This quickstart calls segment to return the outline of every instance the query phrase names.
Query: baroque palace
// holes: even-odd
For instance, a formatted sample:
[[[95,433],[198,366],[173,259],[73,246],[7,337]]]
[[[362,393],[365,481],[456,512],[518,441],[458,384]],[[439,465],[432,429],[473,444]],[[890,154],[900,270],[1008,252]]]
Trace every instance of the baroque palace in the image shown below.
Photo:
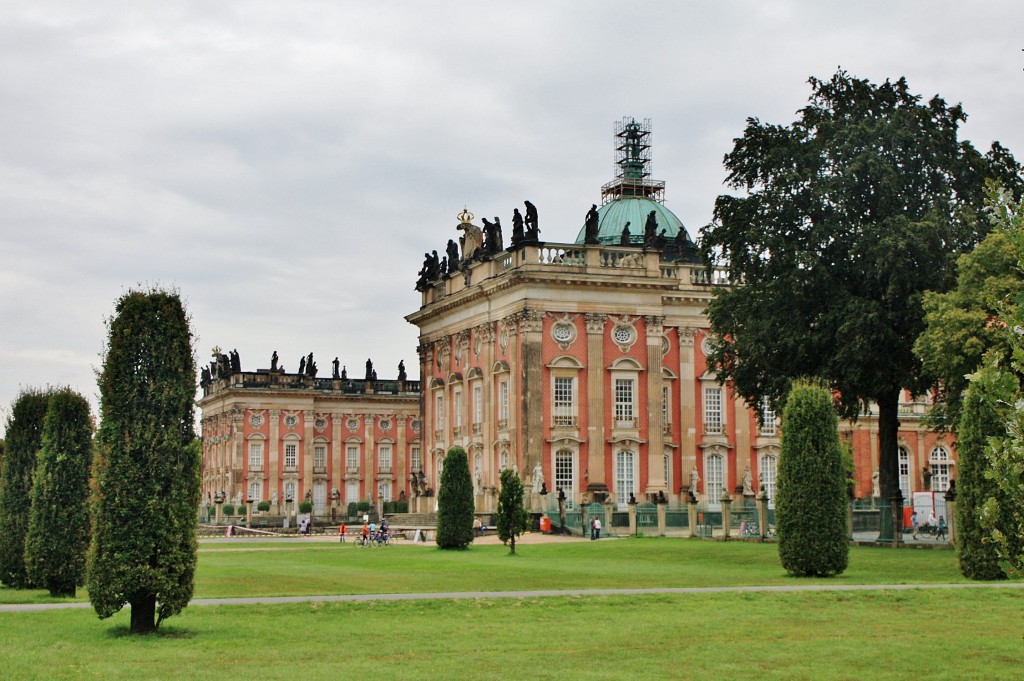
[[[601,206],[593,205],[573,244],[541,241],[537,209],[529,202],[512,212],[512,236],[505,245],[499,218],[476,225],[472,214],[464,210],[443,257],[428,253],[416,284],[422,304],[405,318],[419,328],[419,381],[408,381],[401,365],[397,379],[379,380],[368,361],[364,378],[351,380],[335,363],[331,378],[318,378],[312,354],[295,375],[277,368],[276,353],[270,368],[243,373],[235,355],[220,357],[202,376],[203,499],[270,501],[273,513],[294,514],[299,499],[310,499],[318,516],[354,501],[407,499],[413,511],[430,511],[447,449],[458,444],[468,452],[480,513],[496,509],[500,470],[513,466],[533,493],[564,492],[567,509],[597,500],[621,508],[635,500],[684,504],[692,493],[706,509],[715,510],[724,494],[752,497],[762,486],[773,499],[779,443],[779,422],[767,405],[748,406],[717,381],[706,360],[709,331],[704,311],[716,287],[729,285],[722,273],[706,270],[682,222],[663,203],[665,183],[650,179],[650,124],[626,118],[615,129],[616,178],[601,188]],[[922,423],[929,404],[905,393],[901,408],[900,483],[908,502],[912,492],[944,492],[954,474],[954,451],[949,437],[928,432]],[[851,443],[855,460],[855,496],[877,497],[873,476],[878,461],[877,418],[869,411],[855,423],[840,423],[840,436]]]

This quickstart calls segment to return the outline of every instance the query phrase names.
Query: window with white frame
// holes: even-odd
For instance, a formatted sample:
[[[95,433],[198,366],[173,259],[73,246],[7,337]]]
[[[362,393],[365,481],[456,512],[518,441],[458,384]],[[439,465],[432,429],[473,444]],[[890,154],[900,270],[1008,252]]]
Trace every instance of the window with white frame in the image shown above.
[[[498,459],[499,471],[502,471],[509,467],[510,463],[510,457],[509,450],[503,447],[499,452]]]
[[[455,389],[453,393],[452,422],[456,433],[462,428],[462,413],[463,409],[462,398],[462,389]]]
[[[327,448],[325,444],[314,444],[313,460],[314,472],[326,472],[326,452]]]
[[[777,474],[777,456],[773,455],[765,455],[761,457],[759,465],[759,473],[760,483],[764,485],[766,493],[768,496],[768,508],[775,508],[774,501],[776,488]]]
[[[944,492],[948,490],[950,477],[953,464],[949,456],[949,452],[945,447],[938,445],[932,449],[930,456],[930,462],[932,475],[931,480],[931,491],[936,492]]]
[[[378,445],[379,465],[379,469],[383,472],[387,472],[391,470],[392,464],[392,445],[389,443],[382,443]]]
[[[671,393],[670,384],[664,384],[662,388],[662,415],[663,429],[665,433],[671,433],[671,427],[672,423],[671,418],[672,411],[671,406]]]
[[[622,428],[631,428],[636,427],[635,412],[635,388],[636,382],[634,378],[615,377],[614,382],[614,404],[615,426]]]
[[[724,456],[717,454],[706,456],[705,465],[705,487],[706,499],[708,506],[719,507],[725,483],[725,467]]]
[[[284,447],[285,451],[284,462],[285,468],[294,470],[297,466],[297,460],[298,444],[294,442],[286,442]]]
[[[507,427],[507,423],[509,416],[509,383],[507,379],[499,380],[498,387],[498,413],[499,427]]]
[[[555,452],[554,469],[554,478],[555,490],[561,489],[565,494],[566,498],[565,503],[565,508],[570,510],[574,508],[575,476],[575,455],[573,451],[568,449],[561,449]]]
[[[263,442],[249,442],[249,470],[252,472],[262,472],[263,468]]]
[[[722,408],[722,388],[719,386],[708,386],[704,388],[704,425],[705,433],[712,434],[721,434],[723,429]]]
[[[324,515],[326,512],[327,490],[327,483],[323,480],[318,480],[313,483],[312,493],[313,508],[315,515]]]
[[[575,376],[555,376],[553,382],[554,399],[553,404],[553,425],[557,427],[575,426],[577,422],[576,380]]]
[[[435,397],[435,428],[438,432],[443,433],[445,426],[444,403],[444,396],[442,393],[438,392]]]
[[[422,459],[420,449],[418,446],[413,446],[411,449],[410,461],[411,459],[411,472],[418,472],[422,470]]]
[[[760,416],[761,420],[760,431],[762,435],[768,436],[772,436],[776,435],[776,416],[775,412],[772,408],[769,398],[766,396],[761,398],[760,405]]]
[[[909,505],[912,504],[910,468],[910,455],[908,450],[903,447],[899,447],[898,454],[898,463],[899,487],[905,504]]]
[[[285,501],[296,501],[296,484],[291,481],[285,483]]]
[[[666,449],[663,458],[663,465],[664,481],[667,487],[671,490],[672,488],[672,471],[671,467],[672,459],[672,453],[670,449]]]
[[[479,433],[481,424],[483,419],[483,392],[481,383],[478,381],[473,384],[472,393],[472,421],[474,428],[474,432]]]
[[[378,491],[380,495],[380,502],[390,502],[392,499],[392,485],[388,482],[384,482],[379,485]]]
[[[247,501],[251,499],[254,504],[262,500],[262,482],[258,480],[251,480],[248,485],[248,494]]]
[[[635,495],[635,470],[636,458],[634,452],[629,450],[619,450],[615,456],[615,485],[616,501],[620,510],[626,509],[631,495]]]
[[[359,465],[359,446],[354,444],[349,444],[346,448],[346,467],[354,471],[358,469]]]
[[[355,480],[346,481],[345,493],[346,497],[345,498],[346,503],[359,502],[359,482]]]

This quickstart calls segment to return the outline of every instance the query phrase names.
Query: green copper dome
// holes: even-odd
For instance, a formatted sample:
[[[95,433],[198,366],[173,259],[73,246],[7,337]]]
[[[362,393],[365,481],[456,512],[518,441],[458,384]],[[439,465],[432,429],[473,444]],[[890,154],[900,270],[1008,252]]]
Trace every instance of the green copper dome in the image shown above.
[[[608,203],[598,209],[599,221],[598,240],[601,245],[619,245],[624,227],[628,221],[632,244],[642,244],[648,214],[654,210],[658,225],[657,233],[669,240],[675,240],[682,231],[685,240],[689,240],[684,226],[677,216],[663,204],[645,197],[622,197]],[[581,244],[585,243],[585,229],[581,227],[574,243]]]

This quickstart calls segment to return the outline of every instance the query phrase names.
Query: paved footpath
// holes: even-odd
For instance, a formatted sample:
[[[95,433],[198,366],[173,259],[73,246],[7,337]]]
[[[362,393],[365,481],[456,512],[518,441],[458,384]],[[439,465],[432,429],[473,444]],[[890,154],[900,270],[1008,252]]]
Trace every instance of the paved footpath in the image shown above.
[[[506,598],[539,598],[543,597],[669,594],[796,592],[900,591],[929,589],[1024,588],[1024,581],[979,583],[935,584],[845,585],[837,584],[700,587],[627,589],[580,589],[558,590],[500,591],[491,592],[481,591],[464,592],[359,594],[203,599],[192,599],[190,606],[272,604],[314,602],[342,602],[483,599]],[[0,605],[0,612],[23,612],[62,609],[80,609],[92,607],[88,602]]]

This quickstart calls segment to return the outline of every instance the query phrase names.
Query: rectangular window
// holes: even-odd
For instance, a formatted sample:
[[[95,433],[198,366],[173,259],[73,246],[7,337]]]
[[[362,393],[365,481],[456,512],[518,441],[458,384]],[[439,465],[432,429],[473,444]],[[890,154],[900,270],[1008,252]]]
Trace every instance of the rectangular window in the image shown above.
[[[313,462],[314,472],[326,472],[326,445],[316,444],[314,447],[314,451]]]
[[[910,481],[910,467],[909,452],[901,446],[898,451],[898,464],[899,486],[905,505],[911,505],[912,501]]]
[[[776,488],[777,472],[777,456],[765,456],[761,457],[759,474],[761,484],[765,486],[765,491],[768,497],[768,508],[775,508],[774,501]]]
[[[669,385],[664,385],[662,391],[662,410],[663,432],[666,434],[671,434],[672,430],[672,424],[671,417],[672,413],[671,404],[671,391]]]
[[[566,495],[565,508],[570,510],[574,508],[575,479],[574,478],[574,453],[569,450],[558,450],[555,455],[555,491],[561,489]]]
[[[297,443],[285,443],[285,451],[284,464],[286,469],[295,469],[297,466]]]
[[[439,393],[436,395],[435,406],[435,417],[436,429],[439,433],[443,433],[445,427],[444,412],[444,398],[443,394]]]
[[[722,433],[722,388],[717,387],[706,387],[704,390],[704,418],[705,432],[709,434],[718,434]]]
[[[760,416],[761,422],[760,431],[762,435],[768,436],[772,436],[776,435],[776,416],[767,397],[762,397],[761,402]]]
[[[502,471],[509,467],[510,463],[510,456],[508,450],[502,449],[499,454],[499,471]]]
[[[263,468],[263,442],[250,442],[249,447],[249,470],[252,472],[262,472]]]
[[[503,380],[499,382],[498,391],[498,412],[499,426],[507,427],[507,422],[509,415],[509,384],[507,380]]]
[[[634,404],[634,394],[635,380],[631,378],[616,378],[614,381],[614,404],[616,427],[625,428],[631,428],[636,427]]]
[[[455,390],[453,394],[453,403],[452,418],[453,426],[457,432],[462,427],[462,390]]]
[[[575,377],[554,377],[554,383],[553,426],[575,426],[577,421]]]
[[[420,447],[411,447],[411,472],[418,472],[422,470],[422,463],[420,451]]]
[[[391,484],[387,482],[383,482],[379,487],[378,491],[380,495],[380,502],[390,502],[392,499],[392,491]]]
[[[379,467],[382,472],[390,471],[392,464],[392,449],[391,444],[379,444]]]
[[[261,481],[249,481],[247,502],[252,503],[256,503],[262,500],[262,485]],[[254,507],[252,510],[257,511]]]
[[[353,480],[346,482],[345,492],[346,496],[345,500],[346,504],[352,502],[359,502],[359,485],[358,481]]]
[[[348,469],[357,470],[359,466],[359,447],[356,445],[348,445],[346,449],[346,465]]]
[[[313,491],[313,495],[314,514],[323,516],[326,512],[327,490],[326,482],[319,480],[314,482],[312,490]]]

